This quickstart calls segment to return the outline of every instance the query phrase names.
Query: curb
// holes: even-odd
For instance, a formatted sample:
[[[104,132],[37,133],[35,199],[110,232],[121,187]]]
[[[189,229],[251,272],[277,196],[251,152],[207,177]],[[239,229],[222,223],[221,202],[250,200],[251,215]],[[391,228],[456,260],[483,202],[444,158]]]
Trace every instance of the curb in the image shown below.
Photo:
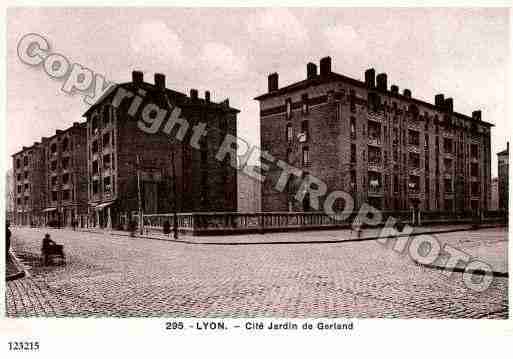
[[[352,238],[339,240],[295,241],[280,241],[264,242],[260,241],[256,242],[206,242],[200,241],[180,240],[168,238],[162,238],[145,235],[135,235],[134,239],[139,238],[172,242],[199,245],[258,245],[281,244],[334,244],[348,242],[358,242],[382,239],[406,237],[422,235],[435,234],[451,233],[465,231],[471,231],[483,229],[502,227],[502,225],[484,225],[477,228],[471,226],[463,228],[441,230],[437,231],[427,231],[413,232],[409,234],[401,234],[392,237],[374,236],[359,238]],[[91,230],[81,230],[87,232],[101,234],[109,234],[113,236],[130,237],[130,234],[113,233]]]
[[[6,281],[10,281],[20,279],[26,277],[28,277],[28,273],[20,261],[16,256],[13,251],[9,250],[9,255],[11,258],[13,263],[16,267],[18,271],[18,272],[12,275],[8,276],[6,274]]]
[[[480,275],[496,277],[509,278],[509,272],[503,272],[495,271],[487,272],[478,270],[472,271],[468,271],[464,268],[458,267],[446,267],[437,265],[429,264],[423,264],[416,261],[414,261],[414,263],[420,266],[432,269],[436,269],[440,270],[449,271],[456,273],[468,273],[474,275]]]

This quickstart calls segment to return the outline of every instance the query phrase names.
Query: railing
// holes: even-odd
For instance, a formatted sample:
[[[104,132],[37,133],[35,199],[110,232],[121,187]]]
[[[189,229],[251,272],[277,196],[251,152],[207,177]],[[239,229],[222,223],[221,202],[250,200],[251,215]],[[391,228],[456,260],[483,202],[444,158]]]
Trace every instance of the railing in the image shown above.
[[[348,212],[336,213],[344,219],[338,220],[322,212],[255,212],[249,213],[227,212],[198,212],[196,213],[177,213],[176,217],[178,230],[183,233],[189,233],[195,235],[205,235],[272,232],[344,228],[349,228],[359,212]],[[481,217],[481,222],[503,222],[506,217],[505,211],[465,211],[459,212],[437,211],[420,211],[421,224],[450,223],[474,223],[477,217]],[[144,232],[162,232],[164,223],[168,221],[172,229],[174,221],[174,213],[166,214],[147,214],[143,216]],[[402,211],[381,211],[382,219],[378,225],[383,225],[390,216],[407,224],[413,224],[413,218],[419,218],[418,213],[410,210]]]

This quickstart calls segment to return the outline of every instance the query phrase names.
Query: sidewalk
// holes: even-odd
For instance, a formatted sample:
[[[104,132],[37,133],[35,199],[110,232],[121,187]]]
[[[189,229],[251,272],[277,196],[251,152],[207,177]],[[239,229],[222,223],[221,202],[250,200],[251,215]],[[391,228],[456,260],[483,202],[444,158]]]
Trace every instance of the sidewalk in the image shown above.
[[[240,245],[263,244],[287,244],[330,243],[375,240],[381,238],[383,227],[363,229],[361,235],[358,239],[357,233],[350,229],[337,229],[310,231],[300,231],[278,232],[259,234],[246,234],[211,236],[194,236],[187,234],[180,234],[178,239],[173,239],[173,234],[167,235],[156,232],[146,232],[141,235],[137,233],[134,239],[140,238],[147,239],[162,240],[192,244],[217,245]],[[468,224],[460,224],[458,225],[441,225],[425,227],[422,226],[413,228],[412,235],[446,233],[462,231],[473,230],[472,226]],[[82,231],[109,235],[130,237],[129,232],[117,230],[108,230],[92,228],[84,228],[79,230]],[[497,227],[482,225],[480,229]]]
[[[11,251],[9,251],[6,261],[6,280],[9,281],[19,279],[25,277],[26,273],[24,268],[23,267],[23,266],[17,259]]]

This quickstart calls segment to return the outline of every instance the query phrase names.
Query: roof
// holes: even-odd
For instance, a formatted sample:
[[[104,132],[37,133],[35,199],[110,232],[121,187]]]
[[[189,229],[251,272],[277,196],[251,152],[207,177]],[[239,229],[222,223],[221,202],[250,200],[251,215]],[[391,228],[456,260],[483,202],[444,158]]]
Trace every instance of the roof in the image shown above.
[[[278,90],[263,94],[256,97],[254,99],[259,101],[278,96],[295,91],[305,89],[312,86],[340,81],[350,84],[354,86],[367,89],[365,82],[334,72],[330,72],[329,74],[324,76],[318,75],[314,77],[300,81],[278,89]],[[438,110],[440,109],[433,104],[419,99],[407,97],[398,93],[395,94],[388,90],[381,90],[377,88],[373,88],[374,91],[418,104],[434,110]],[[472,117],[456,112],[452,112],[455,116],[466,120],[475,121]],[[489,127],[494,126],[493,124],[481,120],[478,122]]]
[[[110,87],[83,115],[85,117],[89,116],[94,110],[94,109],[107,100],[111,96],[113,96],[114,92],[121,87],[134,93],[141,88],[157,97],[161,90],[154,85],[146,82],[142,82],[138,84],[131,82],[125,82],[127,83],[116,84]],[[231,107],[224,105],[225,100],[219,103],[211,102],[207,102],[206,100],[198,98],[197,100],[193,100],[184,93],[166,88],[165,90],[167,95],[177,102],[181,106],[194,106],[199,104],[210,106],[227,111],[240,112],[238,109]]]

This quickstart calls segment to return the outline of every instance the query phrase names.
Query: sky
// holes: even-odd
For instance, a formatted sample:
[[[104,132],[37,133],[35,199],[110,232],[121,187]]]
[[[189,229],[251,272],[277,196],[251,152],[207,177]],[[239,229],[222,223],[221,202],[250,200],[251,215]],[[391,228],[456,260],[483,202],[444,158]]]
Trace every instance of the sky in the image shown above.
[[[307,62],[318,62],[323,56],[332,56],[332,71],[362,80],[364,71],[371,67],[388,74],[388,83],[411,89],[412,96],[432,103],[437,92],[454,98],[454,110],[469,115],[473,110],[482,109],[482,119],[495,125],[492,131],[492,177],[497,173],[496,153],[504,149],[511,133],[510,112],[506,103],[509,73],[509,16],[508,9],[348,8],[86,8],[10,8],[8,12],[7,43],[7,164],[12,162],[10,155],[46,136],[54,135],[56,129],[65,129],[75,122],[85,120],[81,116],[89,108],[82,93],[67,94],[62,91],[63,80],[50,78],[41,66],[31,66],[22,62],[17,54],[18,41],[29,32],[39,34],[48,40],[51,52],[62,54],[72,63],[78,63],[113,82],[130,82],[132,70],[143,70],[147,82],[153,83],[153,75],[157,72],[165,74],[167,87],[187,94],[191,88],[199,89],[200,98],[207,89],[217,103],[229,97],[231,106],[241,110],[238,119],[238,136],[255,145],[259,145],[259,106],[253,97],[266,92],[268,73],[279,72],[279,87],[305,79]]]

